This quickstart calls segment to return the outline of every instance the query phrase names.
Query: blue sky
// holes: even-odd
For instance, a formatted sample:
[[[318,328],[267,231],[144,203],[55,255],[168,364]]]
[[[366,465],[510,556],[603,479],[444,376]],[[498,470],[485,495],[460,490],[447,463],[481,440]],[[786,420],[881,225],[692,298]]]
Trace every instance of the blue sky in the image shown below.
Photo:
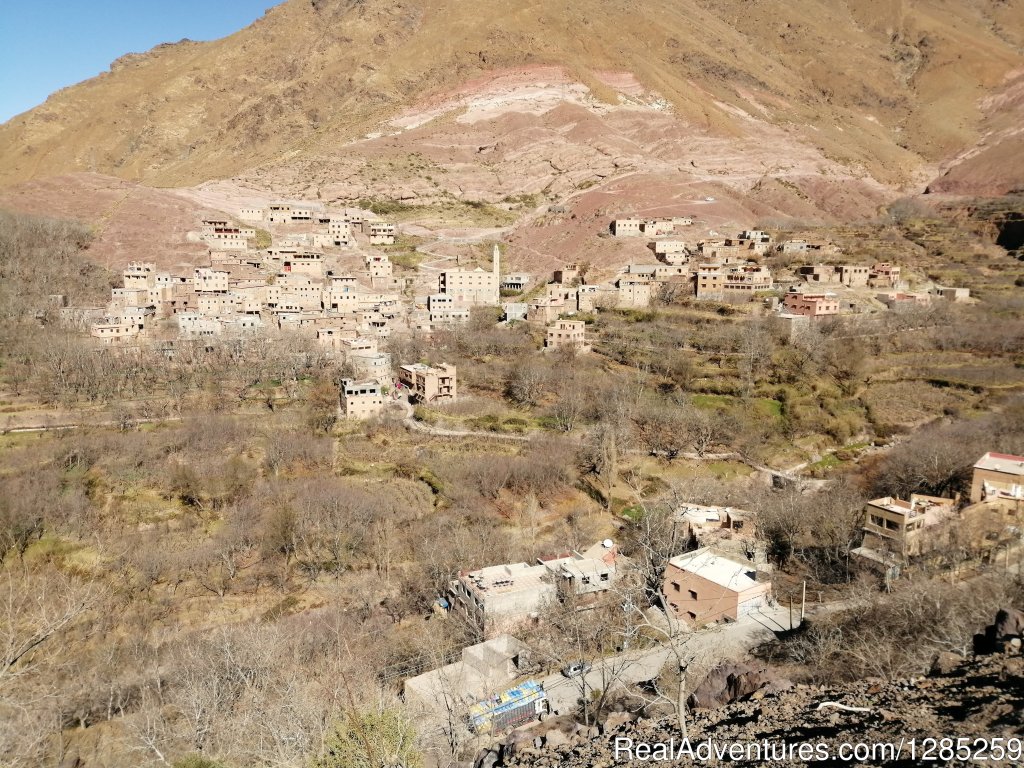
[[[43,102],[51,92],[104,72],[113,60],[128,52],[143,52],[162,42],[175,42],[181,39],[208,40],[231,34],[252,22],[280,0],[82,0],[27,0],[0,0],[0,123]]]

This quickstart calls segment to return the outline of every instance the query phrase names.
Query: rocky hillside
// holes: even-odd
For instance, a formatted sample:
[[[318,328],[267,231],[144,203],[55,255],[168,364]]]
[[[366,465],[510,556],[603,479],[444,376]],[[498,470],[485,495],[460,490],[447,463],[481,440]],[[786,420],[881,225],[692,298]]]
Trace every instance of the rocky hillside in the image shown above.
[[[653,0],[643,3],[597,0],[514,2],[510,0],[288,0],[242,31],[209,44],[185,41],[118,58],[109,72],[53,95],[41,106],[0,126],[0,185],[77,170],[104,173],[153,185],[180,186],[236,175],[245,170],[316,158],[345,142],[378,131],[403,110],[432,99],[441,100],[467,82],[518,67],[557,65],[599,102],[616,103],[632,96],[616,85],[614,72],[635,75],[645,98],[662,99],[692,130],[726,138],[743,137],[755,121],[786,128],[826,157],[846,168],[862,168],[885,184],[919,183],[935,175],[927,170],[974,147],[984,127],[983,99],[1005,85],[1007,75],[1024,64],[1024,3],[1020,0],[947,0],[937,3],[878,0],[794,0],[750,3],[746,0]]]
[[[964,195],[995,195],[1024,190],[1024,70],[1018,70],[1009,75],[1005,84],[981,103],[984,118],[981,125],[982,137],[979,142],[947,164],[939,178],[929,185],[928,191]]]
[[[933,765],[976,765],[967,759],[946,759],[927,739],[962,738],[975,749],[1016,738],[1016,759],[997,760],[998,754],[989,751],[986,761],[998,765],[1020,764],[1019,740],[1024,732],[1024,658],[1020,654],[1024,612],[1003,612],[989,631],[988,641],[1001,634],[1000,653],[965,660],[953,653],[940,653],[929,675],[897,681],[866,680],[839,687],[797,685],[782,691],[776,682],[763,687],[745,699],[720,708],[696,710],[689,719],[689,739],[694,748],[708,741],[722,749],[734,745],[770,744],[813,745],[818,753],[837,757],[841,745],[901,745],[899,758],[876,749],[874,757],[831,764],[888,765],[914,766],[927,763],[925,750],[934,749]],[[679,731],[673,721],[653,719],[624,722],[614,714],[600,734],[549,732],[536,743],[534,734],[515,734],[502,748],[482,754],[477,764],[494,766],[588,768],[652,764],[624,752],[615,753],[616,740],[631,739],[634,744],[680,743]],[[766,759],[743,760],[746,765],[806,764],[812,761],[807,758],[785,761]],[[706,760],[679,759],[657,763],[663,765],[705,764]]]
[[[954,657],[945,658],[945,665],[928,676],[890,683],[867,681],[835,689],[799,686],[783,693],[771,693],[719,709],[697,711],[691,719],[689,734],[693,746],[709,739],[720,745],[751,744],[766,739],[773,743],[826,745],[836,755],[840,744],[897,744],[906,739],[902,761],[865,760],[860,764],[917,765],[911,758],[909,741],[918,739],[917,755],[920,760],[925,739],[948,737],[1019,737],[1024,727],[1024,660],[1020,657],[989,657],[955,664]],[[639,720],[610,729],[597,738],[549,738],[551,746],[535,748],[532,742],[504,750],[505,758],[491,765],[530,767],[589,768],[646,764],[614,751],[615,739],[632,739],[634,743],[680,743],[679,731],[667,720]],[[755,766],[778,764],[767,760],[753,760],[744,764]],[[661,762],[665,765],[691,765],[691,760]],[[944,765],[970,765],[969,761],[938,761]]]

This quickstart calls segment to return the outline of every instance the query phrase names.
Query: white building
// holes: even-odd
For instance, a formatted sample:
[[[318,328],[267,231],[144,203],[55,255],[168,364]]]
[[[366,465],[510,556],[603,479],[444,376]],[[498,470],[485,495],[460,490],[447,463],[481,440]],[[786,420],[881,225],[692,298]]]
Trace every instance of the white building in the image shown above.
[[[344,417],[348,419],[368,419],[378,414],[384,409],[384,397],[381,384],[376,380],[357,381],[350,379],[343,379],[340,395],[341,410]]]
[[[500,250],[495,244],[492,256],[492,268],[489,272],[479,268],[472,270],[453,269],[441,271],[439,278],[439,293],[450,297],[455,302],[468,305],[497,305],[500,297]]]

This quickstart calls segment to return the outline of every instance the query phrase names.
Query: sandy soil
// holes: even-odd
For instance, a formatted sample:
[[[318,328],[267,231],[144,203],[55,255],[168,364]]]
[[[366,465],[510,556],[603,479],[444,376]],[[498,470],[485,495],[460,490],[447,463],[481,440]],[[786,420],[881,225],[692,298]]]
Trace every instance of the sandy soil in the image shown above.
[[[71,174],[35,181],[25,182],[0,191],[0,207],[21,212],[75,219],[92,227],[96,237],[88,252],[94,261],[112,270],[119,270],[132,261],[153,261],[160,269],[197,264],[206,258],[207,248],[200,243],[187,241],[188,232],[197,229],[199,220],[218,212],[173,193],[98,174]]]

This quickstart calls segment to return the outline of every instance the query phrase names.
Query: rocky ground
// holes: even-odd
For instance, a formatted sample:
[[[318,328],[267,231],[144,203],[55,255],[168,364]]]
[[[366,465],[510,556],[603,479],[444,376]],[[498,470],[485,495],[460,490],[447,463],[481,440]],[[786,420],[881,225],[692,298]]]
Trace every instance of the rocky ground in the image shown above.
[[[0,190],[0,208],[18,212],[77,220],[91,227],[94,237],[87,254],[92,261],[114,271],[119,271],[133,261],[153,262],[161,269],[189,269],[195,265],[208,263],[208,248],[205,244],[188,240],[188,232],[197,229],[201,218],[221,215],[201,201],[194,203],[170,192],[96,173],[75,173],[27,182],[16,187]]]
[[[999,755],[999,739],[1019,739],[1024,731],[1024,658],[1019,653],[1024,614],[1010,610],[988,635],[1002,635],[1001,652],[965,659],[951,653],[940,654],[928,675],[899,681],[866,680],[838,687],[799,685],[789,687],[770,679],[743,699],[719,708],[694,710],[689,717],[688,734],[693,749],[709,742],[721,749],[736,745],[813,745],[814,755],[776,761],[771,754],[741,760],[746,765],[798,764],[886,765],[897,766],[978,764],[968,759],[942,752],[943,744],[926,741],[948,739],[964,738],[977,759],[988,745],[986,763],[996,765],[1021,764],[1012,754]],[[543,724],[532,731],[513,734],[500,746],[479,755],[476,766],[502,766],[584,768],[659,764],[668,765],[715,764],[715,760],[691,759],[685,755],[676,759],[642,759],[640,744],[681,744],[680,732],[674,719],[630,719],[626,713],[613,714],[602,728],[565,727],[555,730]],[[838,759],[843,745],[861,745],[861,759]],[[633,753],[626,752],[626,740],[632,740]],[[893,745],[893,754],[880,745]]]

